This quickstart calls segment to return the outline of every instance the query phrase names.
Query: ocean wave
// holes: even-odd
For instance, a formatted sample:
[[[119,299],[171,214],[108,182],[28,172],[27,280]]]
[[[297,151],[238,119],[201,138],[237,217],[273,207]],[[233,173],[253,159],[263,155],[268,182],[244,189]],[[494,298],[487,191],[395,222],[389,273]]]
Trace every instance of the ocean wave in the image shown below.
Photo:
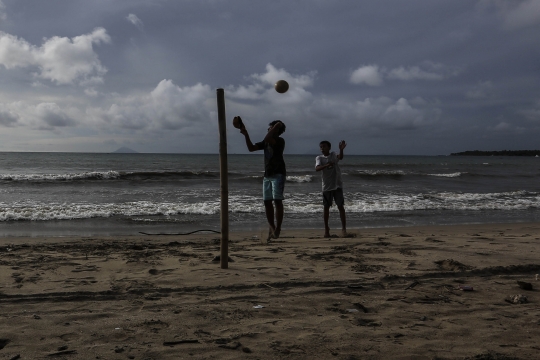
[[[342,168],[342,175],[371,179],[382,178],[396,178],[419,177],[435,177],[448,178],[471,177],[494,178],[535,178],[540,177],[540,173],[514,173],[510,175],[505,173],[484,173],[468,171],[454,171],[434,173],[428,173],[416,171],[398,170],[384,170],[380,169],[376,170],[370,170],[366,169],[358,170],[347,170]],[[313,175],[298,175],[296,176],[287,176],[287,181],[296,182],[311,182],[313,179]],[[249,177],[249,179],[263,179],[263,174]]]
[[[313,180],[313,175],[290,175],[285,177],[287,182],[302,183],[312,182]],[[247,181],[255,180],[259,181],[263,179],[264,178],[264,174],[260,174],[262,175],[251,175],[238,178],[234,179],[237,180],[249,180]]]
[[[138,202],[94,204],[69,203],[57,204],[35,204],[25,203],[9,205],[3,204],[0,210],[0,221],[26,220],[37,221],[60,220],[68,220],[120,216],[138,216],[161,215],[168,216],[182,214],[194,214],[203,215],[214,214],[219,211],[219,202],[201,202],[192,204],[160,203],[145,201]]]
[[[90,172],[86,172],[66,174],[0,174],[0,180],[5,181],[29,181],[33,182],[46,181],[63,181],[86,180],[116,179],[120,177],[122,173],[115,171],[105,171],[101,172],[95,171]]]
[[[516,191],[512,192],[490,193],[463,193],[445,192],[425,194],[387,193],[368,194],[364,193],[345,193],[345,207],[347,212],[354,213],[376,213],[410,211],[443,211],[447,210],[472,211],[491,210],[510,211],[517,210],[540,209],[540,193],[525,191]],[[322,211],[322,204],[320,192],[302,196],[296,196],[284,202],[286,213],[296,213],[301,214],[318,213]],[[332,211],[337,211],[333,206]]]
[[[210,171],[167,171],[145,172],[125,172],[110,170],[108,171],[98,171],[58,174],[0,174],[0,181],[11,182],[63,182],[87,180],[156,180],[190,178],[215,178],[219,177],[219,173]]]
[[[506,178],[510,177],[527,178],[533,178],[538,177],[538,174],[514,174],[510,175],[502,173],[495,174],[493,173],[484,173],[464,171],[459,171],[444,173],[446,172],[434,173],[428,173],[400,170],[356,170],[345,174],[373,179],[387,177],[391,178],[414,177],[414,176],[421,177],[429,176],[431,177],[452,178],[456,178],[465,176],[470,177],[495,178]]]
[[[176,203],[143,201],[120,203],[105,203],[101,204],[75,203],[49,204],[25,202],[10,204],[0,203],[0,221],[18,221],[23,220],[36,221],[69,220],[96,218],[108,218],[118,216],[130,217],[135,216],[160,216],[195,215],[214,215],[220,212],[220,202],[218,198],[217,200],[188,203]],[[265,212],[260,200],[251,197],[231,196],[229,203],[229,212],[242,213]]]
[[[467,211],[494,210],[508,211],[534,209],[540,209],[540,193],[525,191],[489,193],[466,193],[444,192],[424,194],[388,193],[380,194],[346,193],[346,211],[353,213],[373,213],[382,212],[454,210]],[[185,215],[215,215],[220,213],[220,202],[218,197],[198,202],[196,193],[189,201],[181,202],[164,202],[142,201],[119,203],[58,203],[50,204],[29,202],[0,203],[0,221],[17,221],[21,220],[38,221],[65,220],[97,218],[150,216],[173,217]],[[319,213],[323,210],[320,192],[305,194],[292,194],[284,200],[285,213],[290,215]],[[229,201],[229,212],[238,214],[249,213],[265,213],[260,197],[240,194],[231,194]]]
[[[405,171],[399,170],[357,170],[352,172],[348,172],[348,174],[365,177],[399,177],[404,176],[407,174]]]
[[[513,192],[491,193],[459,193],[445,192],[430,194],[392,194],[361,196],[361,195],[349,202],[347,207],[349,212],[374,212],[407,211],[446,210],[478,211],[483,210],[499,210],[503,211],[536,209],[540,209],[540,196],[538,193],[523,191],[517,191]]]
[[[451,178],[455,177],[459,177],[463,174],[467,174],[462,172],[444,173],[433,173],[427,174],[416,172],[409,172],[401,170],[358,170],[349,174],[366,177],[393,177],[416,176],[423,176],[446,177]]]

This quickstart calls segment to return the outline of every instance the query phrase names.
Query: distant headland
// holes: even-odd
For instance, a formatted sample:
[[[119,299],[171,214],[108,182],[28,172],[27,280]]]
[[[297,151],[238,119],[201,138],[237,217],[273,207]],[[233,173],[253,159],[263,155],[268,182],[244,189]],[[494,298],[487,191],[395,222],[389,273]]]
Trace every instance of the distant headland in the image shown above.
[[[138,152],[134,150],[124,146],[121,147],[115,151],[111,152],[114,153],[138,153]]]
[[[483,151],[476,150],[472,151],[467,151],[449,154],[452,156],[540,156],[540,150],[513,150],[491,151]]]

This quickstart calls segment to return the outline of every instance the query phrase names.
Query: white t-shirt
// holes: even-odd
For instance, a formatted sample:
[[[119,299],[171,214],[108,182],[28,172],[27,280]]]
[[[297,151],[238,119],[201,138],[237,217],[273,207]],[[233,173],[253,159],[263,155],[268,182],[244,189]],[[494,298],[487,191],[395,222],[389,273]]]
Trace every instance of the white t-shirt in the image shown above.
[[[320,155],[316,157],[316,167],[320,165],[325,165],[329,162],[333,162],[335,166],[324,168],[322,171],[322,191],[330,191],[335,190],[338,188],[342,188],[342,183],[341,172],[338,164],[339,160],[338,155],[333,151],[331,151],[328,156]]]

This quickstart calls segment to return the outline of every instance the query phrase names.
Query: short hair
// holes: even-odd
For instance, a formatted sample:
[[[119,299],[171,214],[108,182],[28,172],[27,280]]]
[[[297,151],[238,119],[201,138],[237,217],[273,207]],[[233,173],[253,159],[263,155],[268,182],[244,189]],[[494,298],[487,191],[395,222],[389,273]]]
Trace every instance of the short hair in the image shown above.
[[[278,133],[278,135],[280,135],[285,132],[286,128],[286,126],[283,121],[279,120],[275,120],[270,123],[269,124],[270,127],[274,126],[276,123],[281,122],[283,125],[280,129]]]
[[[331,148],[331,143],[329,141],[325,140],[321,141],[319,145],[325,144],[328,145],[329,148]]]

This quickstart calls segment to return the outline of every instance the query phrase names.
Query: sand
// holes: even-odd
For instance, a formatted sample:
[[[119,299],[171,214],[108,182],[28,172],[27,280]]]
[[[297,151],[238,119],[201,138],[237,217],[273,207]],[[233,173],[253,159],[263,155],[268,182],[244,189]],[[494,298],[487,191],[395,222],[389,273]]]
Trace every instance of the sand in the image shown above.
[[[221,269],[219,262],[212,261],[219,252],[220,235],[211,233],[171,236],[142,235],[110,237],[0,238],[0,333],[0,359],[386,359],[540,359],[540,308],[538,288],[540,225],[522,223],[370,229],[353,229],[351,238],[322,238],[323,230],[283,230],[281,238],[268,243],[260,239],[263,233],[230,233],[228,269]],[[520,289],[517,280],[532,284],[533,290]],[[512,303],[514,295],[524,295],[520,298],[523,303]],[[472,292],[460,289],[469,286]]]

